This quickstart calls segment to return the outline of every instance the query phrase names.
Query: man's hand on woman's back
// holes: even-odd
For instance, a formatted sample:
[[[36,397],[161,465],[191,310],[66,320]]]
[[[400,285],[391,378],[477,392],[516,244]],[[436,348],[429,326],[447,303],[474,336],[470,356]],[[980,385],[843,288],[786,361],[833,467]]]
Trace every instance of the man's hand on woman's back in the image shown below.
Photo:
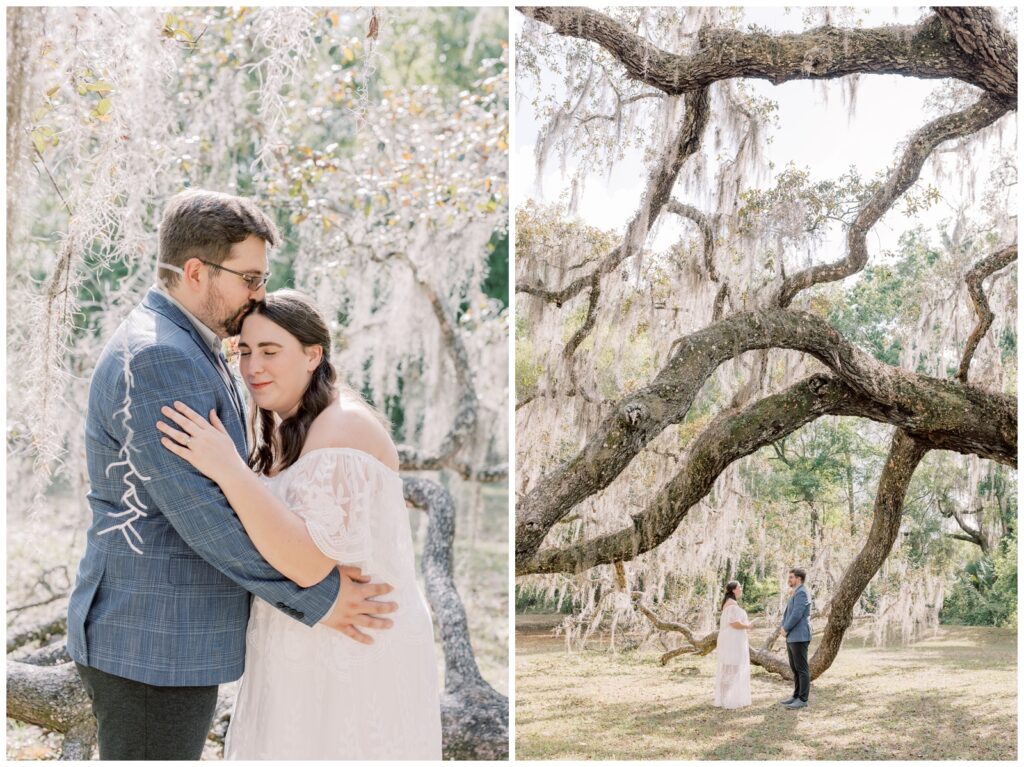
[[[354,640],[364,644],[372,644],[374,639],[356,627],[380,629],[392,628],[393,622],[389,619],[376,616],[394,612],[398,607],[397,603],[374,601],[374,597],[384,596],[394,590],[390,584],[369,582],[369,578],[363,574],[359,568],[339,565],[338,569],[340,576],[339,596],[332,610],[320,623],[341,632]]]

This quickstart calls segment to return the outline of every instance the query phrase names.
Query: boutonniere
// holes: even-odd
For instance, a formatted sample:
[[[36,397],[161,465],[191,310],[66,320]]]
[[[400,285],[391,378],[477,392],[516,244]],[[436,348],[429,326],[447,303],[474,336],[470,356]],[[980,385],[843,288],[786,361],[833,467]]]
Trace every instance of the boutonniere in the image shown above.
[[[233,365],[237,362],[239,351],[239,337],[235,336],[236,337],[227,338],[222,341],[222,350],[229,364]]]

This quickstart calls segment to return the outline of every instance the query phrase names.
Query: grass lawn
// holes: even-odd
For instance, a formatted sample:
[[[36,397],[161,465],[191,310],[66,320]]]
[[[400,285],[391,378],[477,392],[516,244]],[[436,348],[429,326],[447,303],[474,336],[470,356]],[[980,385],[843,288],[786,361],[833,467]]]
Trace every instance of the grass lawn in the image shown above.
[[[812,685],[809,708],[790,712],[777,703],[791,693],[792,683],[752,666],[752,706],[737,710],[721,710],[712,705],[716,654],[700,658],[681,656],[660,667],[657,647],[613,654],[599,644],[581,653],[566,654],[564,640],[550,634],[558,616],[518,616],[516,635],[516,759],[850,760],[855,759],[1015,760],[1017,756],[1016,630],[949,625],[913,644],[876,647],[865,641],[865,629],[852,630],[832,667]],[[764,643],[763,632],[753,631],[753,643]]]

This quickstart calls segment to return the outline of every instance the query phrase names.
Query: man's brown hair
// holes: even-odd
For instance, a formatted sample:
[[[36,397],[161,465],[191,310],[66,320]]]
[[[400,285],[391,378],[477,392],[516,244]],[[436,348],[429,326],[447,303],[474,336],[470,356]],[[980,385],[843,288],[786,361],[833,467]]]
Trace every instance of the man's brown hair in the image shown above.
[[[228,256],[233,245],[243,241],[250,235],[257,235],[270,246],[274,246],[281,240],[276,226],[250,199],[207,190],[189,189],[173,196],[166,205],[159,228],[158,262],[182,268],[189,259],[198,258],[213,264],[221,264]],[[160,276],[168,287],[176,285],[180,275],[170,270],[161,270]]]
[[[806,581],[806,572],[803,568],[796,567],[789,570],[789,572],[799,578],[802,584]]]

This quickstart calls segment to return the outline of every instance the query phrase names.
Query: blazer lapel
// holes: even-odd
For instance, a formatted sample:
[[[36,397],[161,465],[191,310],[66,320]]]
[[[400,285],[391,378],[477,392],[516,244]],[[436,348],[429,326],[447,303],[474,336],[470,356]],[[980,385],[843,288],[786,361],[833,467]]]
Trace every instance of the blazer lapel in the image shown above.
[[[239,383],[231,367],[224,356],[220,353],[215,360],[215,364],[219,372],[223,372],[229,382],[229,392],[236,410],[241,420],[245,420],[241,394],[238,383]]]
[[[233,401],[241,419],[243,438],[247,455],[249,446],[248,434],[249,412],[246,399],[243,393],[242,379],[235,372],[234,368],[225,361],[225,367],[231,381],[231,386],[233,393]]]
[[[237,432],[232,437],[243,456],[248,454],[248,443],[245,424],[246,420],[241,403],[242,399],[230,368],[224,365],[229,381],[225,381],[221,371],[221,364],[193,324],[179,309],[156,290],[151,287],[143,298],[142,304],[150,310],[160,314],[173,322],[187,332],[209,362],[227,391],[229,399],[238,417],[238,421],[234,430],[231,423],[225,424],[229,431]]]

